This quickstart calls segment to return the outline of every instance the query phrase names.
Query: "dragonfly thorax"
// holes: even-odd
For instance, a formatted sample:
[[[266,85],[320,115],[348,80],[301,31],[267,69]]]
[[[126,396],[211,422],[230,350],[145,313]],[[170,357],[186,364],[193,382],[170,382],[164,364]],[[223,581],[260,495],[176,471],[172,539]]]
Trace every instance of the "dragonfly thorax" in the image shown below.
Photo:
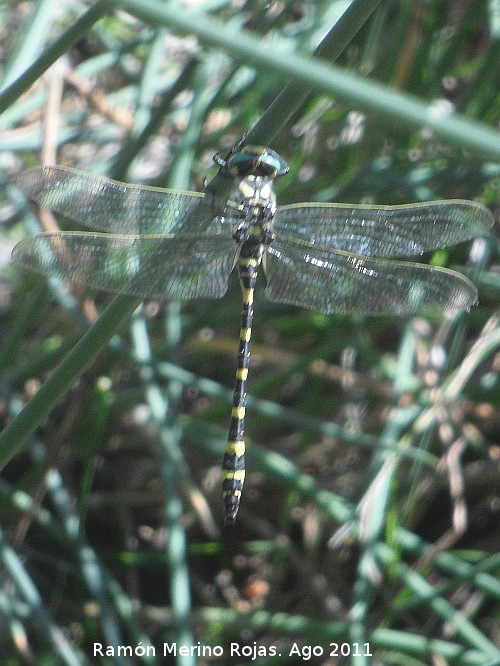
[[[273,180],[267,177],[250,175],[240,181],[232,196],[233,202],[240,212],[241,218],[236,234],[239,240],[251,240],[258,243],[269,244],[273,237],[273,221],[276,211],[276,198],[272,188]]]
[[[234,236],[238,242],[249,243],[254,247],[259,244],[269,245],[274,237],[272,225],[276,210],[276,199],[273,190],[273,183],[275,179],[288,173],[289,168],[285,161],[278,153],[267,147],[246,145],[242,147],[241,143],[233,148],[225,158],[219,153],[214,156],[214,160],[220,167],[220,173],[234,179],[235,188],[230,199],[230,204],[233,214],[235,207],[239,212],[239,222],[235,231]]]

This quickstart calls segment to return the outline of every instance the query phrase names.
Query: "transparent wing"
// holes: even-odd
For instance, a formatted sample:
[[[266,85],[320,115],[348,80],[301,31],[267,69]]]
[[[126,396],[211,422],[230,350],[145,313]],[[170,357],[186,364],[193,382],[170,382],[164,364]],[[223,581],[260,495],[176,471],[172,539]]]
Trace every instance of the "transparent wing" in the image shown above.
[[[307,243],[298,243],[288,238],[275,240],[267,251],[264,264],[267,280],[266,296],[272,301],[286,303],[326,313],[379,315],[388,314],[402,316],[433,308],[446,309],[462,309],[475,304],[478,295],[476,288],[468,279],[453,271],[421,264],[365,257],[342,251],[326,250]]]
[[[493,224],[493,217],[489,210],[477,202],[461,200],[449,200],[399,206],[370,206],[339,204],[308,203],[279,207],[274,222],[276,234],[284,233],[298,241],[304,241],[327,248],[333,248],[370,257],[390,257],[418,255],[422,252],[468,240],[487,232]]]
[[[27,196],[40,204],[85,226],[112,233],[135,234],[178,234],[187,233],[212,234],[229,238],[233,232],[231,224],[221,224],[217,217],[222,208],[228,216],[228,204],[216,201],[215,196],[192,192],[126,184],[73,169],[61,167],[37,167],[20,173],[16,182]]]
[[[202,297],[219,298],[225,294],[229,276],[234,266],[239,248],[233,239],[187,237],[159,236],[130,236],[94,233],[69,233],[43,234],[24,240],[15,246],[12,256],[15,263],[45,275],[80,283],[92,288],[117,293],[124,293],[146,297],[169,297],[184,300]]]

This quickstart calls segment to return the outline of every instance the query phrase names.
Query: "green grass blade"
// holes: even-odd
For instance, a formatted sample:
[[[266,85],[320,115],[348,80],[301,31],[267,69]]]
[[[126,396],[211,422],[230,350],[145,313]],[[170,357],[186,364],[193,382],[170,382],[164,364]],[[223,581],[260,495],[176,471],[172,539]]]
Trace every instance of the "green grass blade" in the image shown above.
[[[122,324],[126,322],[140,301],[124,296],[120,296],[114,299],[95,324],[90,328],[20,413],[5,429],[0,435],[0,470],[19,451],[29,436],[46,417],[57,403],[71,387],[73,383],[94,360]]]
[[[304,85],[309,90],[325,94],[329,93],[366,112],[383,115],[387,122],[396,121],[407,127],[416,128],[427,127],[433,131],[437,137],[491,158],[500,159],[500,132],[455,114],[443,113],[436,104],[423,102],[415,96],[396,91],[385,86],[334,66],[325,64],[318,60],[292,53],[277,44],[270,48],[246,31],[235,33],[232,28],[207,17],[195,23],[192,12],[150,0],[145,0],[139,7],[134,0],[121,0],[117,4],[147,22],[173,27],[182,32],[195,32],[201,42],[227,51],[250,66],[254,66],[265,72],[274,72],[280,74],[288,81],[293,80],[296,85]]]

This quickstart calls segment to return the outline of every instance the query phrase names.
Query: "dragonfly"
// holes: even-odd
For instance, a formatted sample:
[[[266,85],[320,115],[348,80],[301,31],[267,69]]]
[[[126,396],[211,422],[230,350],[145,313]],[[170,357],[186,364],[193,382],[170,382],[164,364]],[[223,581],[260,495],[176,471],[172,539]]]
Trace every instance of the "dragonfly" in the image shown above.
[[[312,202],[278,206],[273,188],[276,179],[288,173],[290,167],[278,153],[267,147],[237,145],[224,156],[219,152],[214,158],[222,177],[228,178],[229,195],[219,197],[208,188],[203,193],[127,184],[69,168],[57,166],[37,167],[21,173],[16,182],[29,198],[91,230],[40,234],[19,242],[13,250],[14,263],[44,275],[72,281],[94,289],[145,297],[179,299],[222,298],[227,291],[230,274],[237,266],[243,301],[235,383],[227,446],[222,463],[222,486],[225,524],[235,524],[245,476],[245,414],[256,279],[261,264],[266,278],[265,295],[269,300],[325,313],[409,316],[427,309],[450,310],[466,309],[477,302],[478,293],[474,284],[460,273],[444,268],[398,258],[416,256],[433,249],[470,240],[489,231],[493,223],[491,212],[477,201],[445,200],[395,206],[379,206]]]

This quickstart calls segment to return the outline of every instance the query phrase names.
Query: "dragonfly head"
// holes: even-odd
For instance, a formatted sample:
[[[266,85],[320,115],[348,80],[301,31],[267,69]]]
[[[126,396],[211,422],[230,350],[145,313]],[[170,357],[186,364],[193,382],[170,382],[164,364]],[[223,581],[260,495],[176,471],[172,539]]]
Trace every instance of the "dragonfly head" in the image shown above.
[[[278,153],[271,149],[266,147],[248,145],[238,150],[232,149],[224,159],[219,152],[212,158],[221,168],[221,172],[232,177],[243,178],[253,175],[268,178],[272,180],[287,173],[289,168],[286,162]]]

